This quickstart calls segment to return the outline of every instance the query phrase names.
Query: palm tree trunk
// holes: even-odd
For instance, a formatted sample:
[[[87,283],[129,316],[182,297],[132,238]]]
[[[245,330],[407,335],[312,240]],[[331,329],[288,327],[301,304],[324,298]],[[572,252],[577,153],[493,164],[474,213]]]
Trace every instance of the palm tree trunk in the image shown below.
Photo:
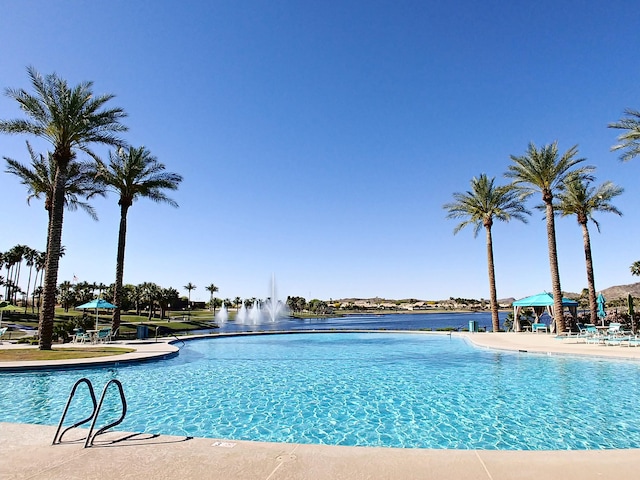
[[[27,288],[26,293],[26,301],[25,305],[24,314],[27,314],[28,309],[29,297],[29,292],[31,283],[31,279],[33,266],[30,266]]]
[[[128,205],[121,205],[121,214],[118,239],[118,244],[116,270],[116,278],[114,288],[114,303],[116,307],[113,312],[112,321],[112,331],[116,331],[120,326],[121,314],[122,293],[123,283],[124,262],[126,238]]]
[[[56,301],[56,292],[60,253],[63,222],[65,189],[66,171],[68,160],[58,158],[56,174],[55,179],[51,220],[49,227],[46,256],[42,305],[39,322],[39,350],[51,350]]]
[[[588,287],[591,323],[595,324],[597,320],[597,303],[595,289],[592,256],[590,242],[590,237],[586,221],[581,223],[583,236],[584,247],[586,268]]]
[[[499,320],[497,296],[495,277],[494,258],[493,253],[492,242],[491,225],[485,226],[486,230],[487,253],[488,271],[490,294],[490,301],[492,320],[492,332],[499,332]]]
[[[550,267],[552,286],[554,301],[554,318],[556,326],[556,333],[563,333],[565,329],[562,301],[562,295],[557,254],[557,248],[555,230],[555,226],[554,211],[552,203],[552,199],[547,200],[545,197],[546,207],[547,233],[548,241],[548,248]]]
[[[21,257],[20,260],[17,265],[17,267],[15,273],[15,279],[14,283],[15,287],[14,292],[14,299],[13,304],[17,306],[17,296],[19,288],[18,286],[19,284],[20,273],[22,261]]]
[[[11,301],[10,292],[11,292],[10,287],[10,265],[8,262],[6,265],[7,274],[6,272],[5,292],[5,299],[10,302]]]

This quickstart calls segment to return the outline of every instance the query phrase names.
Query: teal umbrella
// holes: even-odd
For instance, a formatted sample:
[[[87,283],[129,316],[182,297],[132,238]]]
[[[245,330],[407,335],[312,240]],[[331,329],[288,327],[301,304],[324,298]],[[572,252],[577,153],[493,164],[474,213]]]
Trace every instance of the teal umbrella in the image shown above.
[[[633,298],[630,293],[629,295],[628,293],[628,312],[631,320],[632,332],[635,334],[636,329],[635,326],[634,311]]]
[[[605,297],[600,293],[597,298],[597,315],[603,322],[603,320],[606,316],[605,307]]]
[[[96,330],[98,330],[98,309],[115,309],[116,306],[102,299],[98,298],[91,301],[87,303],[74,307],[77,309],[91,309],[96,308]]]

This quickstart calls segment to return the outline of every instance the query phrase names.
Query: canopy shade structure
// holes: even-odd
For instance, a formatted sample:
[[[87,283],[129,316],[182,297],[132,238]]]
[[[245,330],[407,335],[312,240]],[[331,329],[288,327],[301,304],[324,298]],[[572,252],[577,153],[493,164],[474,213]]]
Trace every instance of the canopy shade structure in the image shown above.
[[[551,331],[555,331],[554,301],[552,294],[546,292],[527,297],[513,302],[514,312],[514,331],[521,331],[519,320],[517,319],[522,308],[533,308],[536,318],[536,323],[538,323],[540,315],[546,310],[550,316],[554,318],[551,327]],[[577,315],[578,302],[567,298],[563,297],[562,301],[563,309],[568,308],[572,316],[576,319]]]

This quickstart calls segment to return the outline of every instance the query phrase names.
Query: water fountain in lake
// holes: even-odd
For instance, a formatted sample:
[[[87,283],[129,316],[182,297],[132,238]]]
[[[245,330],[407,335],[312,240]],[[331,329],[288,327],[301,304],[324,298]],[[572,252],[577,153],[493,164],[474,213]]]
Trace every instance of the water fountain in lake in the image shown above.
[[[226,323],[228,319],[228,312],[226,306],[223,302],[223,304],[219,311],[216,313],[215,318],[216,323],[219,325]]]
[[[267,322],[273,323],[278,319],[289,315],[287,305],[277,298],[275,282],[275,278],[272,276],[271,285],[271,296],[263,302],[255,301],[251,307],[247,308],[243,302],[240,309],[237,313],[235,321],[237,324],[256,325]]]

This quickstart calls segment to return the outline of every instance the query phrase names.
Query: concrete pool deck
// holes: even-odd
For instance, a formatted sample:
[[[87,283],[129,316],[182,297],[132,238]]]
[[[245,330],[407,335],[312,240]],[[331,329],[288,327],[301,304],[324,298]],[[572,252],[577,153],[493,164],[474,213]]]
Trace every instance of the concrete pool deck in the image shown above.
[[[50,446],[56,427],[5,423],[0,424],[0,479],[113,479],[146,477],[152,479],[194,478],[235,480],[256,479],[272,480],[301,479],[484,479],[492,480],[525,479],[573,480],[606,479],[634,479],[640,477],[640,450],[562,451],[423,450],[370,447],[346,447],[256,442],[113,432],[100,436],[92,448],[84,449],[78,440],[83,430],[69,431],[62,445]],[[512,334],[458,333],[480,347],[551,354],[565,354],[640,360],[640,349],[634,347],[606,346],[578,344],[574,339],[556,340],[553,335],[529,333]],[[161,358],[175,348],[164,342],[139,344],[131,360],[139,360],[147,353]],[[85,362],[93,364],[108,357]],[[17,348],[4,343],[0,348]]]

